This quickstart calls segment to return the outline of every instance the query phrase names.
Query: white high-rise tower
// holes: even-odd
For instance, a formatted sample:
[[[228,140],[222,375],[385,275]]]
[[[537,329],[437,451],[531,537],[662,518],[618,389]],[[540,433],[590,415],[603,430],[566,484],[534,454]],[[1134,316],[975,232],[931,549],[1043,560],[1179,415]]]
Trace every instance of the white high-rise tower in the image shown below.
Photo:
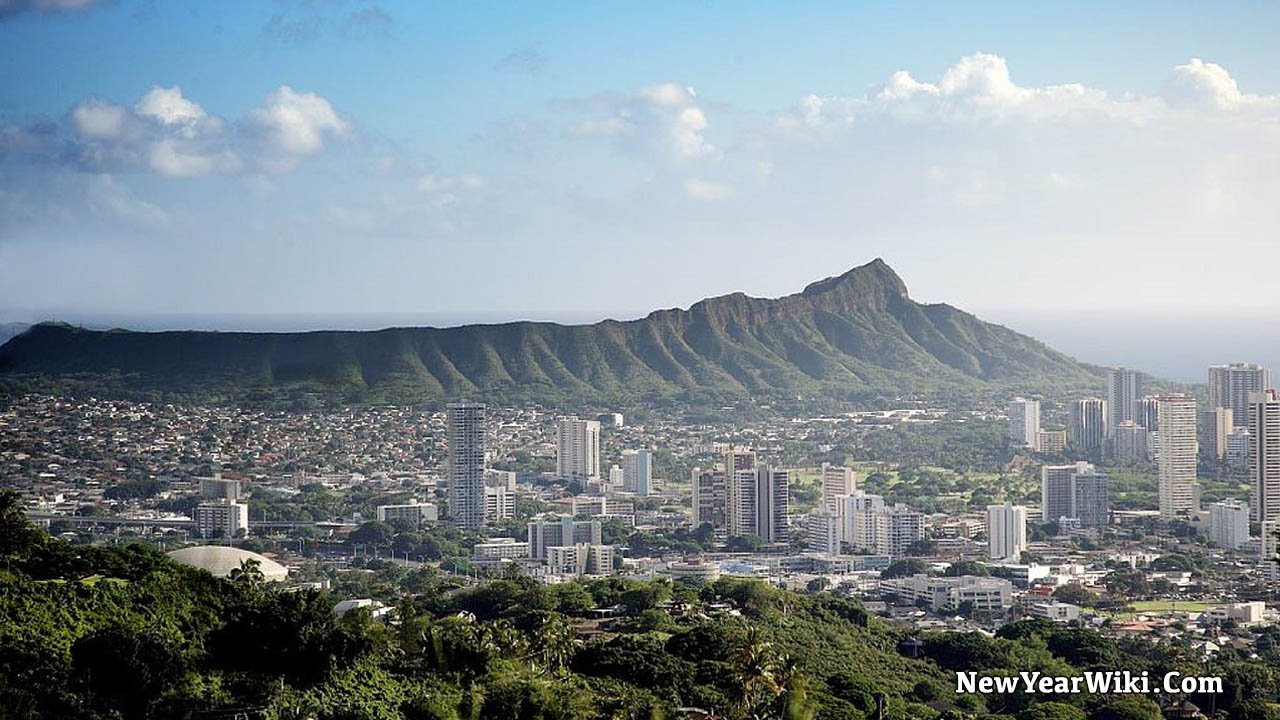
[[[557,419],[556,424],[557,448],[557,474],[560,478],[582,482],[597,481],[600,476],[600,453],[599,449],[600,423],[596,420],[585,420],[570,416]]]
[[[486,438],[485,431],[486,407],[483,403],[450,403],[447,409],[448,470],[449,492],[449,516],[456,525],[467,528],[483,527],[486,518],[485,469]]]
[[[1197,440],[1196,436],[1197,416],[1195,399],[1187,395],[1168,395],[1159,397],[1158,406],[1157,464],[1160,515],[1165,518],[1172,518],[1181,514],[1197,510]]]

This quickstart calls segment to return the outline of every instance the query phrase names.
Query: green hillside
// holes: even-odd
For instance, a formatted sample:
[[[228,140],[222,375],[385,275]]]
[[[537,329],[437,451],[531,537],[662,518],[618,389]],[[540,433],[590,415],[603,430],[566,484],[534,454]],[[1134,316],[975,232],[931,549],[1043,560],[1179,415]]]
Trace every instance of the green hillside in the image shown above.
[[[431,402],[467,396],[556,402],[566,400],[622,400],[658,397],[717,399],[758,395],[809,396],[856,400],[906,392],[928,394],[1017,390],[1048,392],[1100,384],[1098,372],[1028,337],[943,304],[922,304],[911,300],[901,279],[883,261],[877,260],[779,299],[752,298],[740,293],[703,300],[690,308],[655,311],[643,319],[573,326],[532,322],[438,328],[395,328],[371,332],[250,333],[90,331],[59,324],[38,325],[0,347],[0,382],[10,389],[39,387],[43,383],[98,392],[149,393],[221,398],[304,389],[355,402]]]

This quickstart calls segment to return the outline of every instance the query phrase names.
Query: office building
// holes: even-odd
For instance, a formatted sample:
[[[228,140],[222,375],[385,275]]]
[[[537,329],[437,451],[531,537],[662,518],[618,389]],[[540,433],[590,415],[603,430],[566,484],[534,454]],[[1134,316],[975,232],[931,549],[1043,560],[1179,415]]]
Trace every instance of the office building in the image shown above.
[[[1017,397],[1008,404],[1008,438],[1015,446],[1028,448],[1034,451],[1038,449],[1037,444],[1040,427],[1040,401]]]
[[[993,560],[1006,560],[1018,563],[1026,546],[1026,508],[1007,503],[1003,505],[989,505],[987,511],[989,558]]]
[[[1198,493],[1197,480],[1196,402],[1193,397],[1186,395],[1166,395],[1158,398],[1158,429],[1156,458],[1158,474],[1159,507],[1161,516],[1168,519],[1196,510]]]
[[[520,559],[528,557],[528,544],[513,538],[501,537],[503,538],[494,538],[476,543],[473,547],[472,560],[481,563],[493,563],[508,560]]]
[[[582,483],[597,482],[600,476],[600,422],[596,420],[585,420],[571,416],[559,418],[556,422],[557,476],[563,479]]]
[[[1210,540],[1219,547],[1234,550],[1238,549],[1249,540],[1250,511],[1247,505],[1238,501],[1228,500],[1209,505],[1210,518],[1209,529]]]
[[[1249,416],[1249,407],[1252,395],[1274,389],[1271,371],[1260,365],[1245,363],[1213,366],[1208,369],[1208,404],[1210,408],[1227,408],[1232,411],[1234,420],[1239,426],[1246,426]]]
[[[1246,408],[1249,432],[1249,480],[1254,506],[1254,520],[1261,522],[1280,522],[1280,397],[1275,390],[1253,393]]]
[[[1108,372],[1108,385],[1107,406],[1109,414],[1108,423],[1109,431],[1114,432],[1123,422],[1136,420],[1133,416],[1134,404],[1142,395],[1142,377],[1139,372],[1124,368],[1116,368]]]
[[[447,405],[448,481],[449,514],[453,523],[463,528],[480,528],[486,523],[485,467],[486,459],[486,406],[480,403],[460,402]]]
[[[1199,410],[1197,431],[1199,451],[1204,458],[1214,461],[1226,460],[1228,445],[1228,439],[1231,433],[1235,428],[1234,411],[1230,408],[1218,407]]]
[[[926,605],[935,612],[954,612],[964,606],[970,607],[974,612],[998,613],[1012,606],[1013,585],[1007,580],[991,577],[968,576],[954,577],[933,577],[924,575],[913,576],[883,580],[880,585],[882,593],[895,599],[899,605]]]
[[[193,518],[197,535],[202,538],[238,538],[247,535],[249,526],[248,504],[225,501],[202,503],[196,506],[193,512]]]
[[[838,497],[852,495],[856,489],[856,482],[853,468],[823,463],[821,472],[822,486],[822,506],[834,510]]]
[[[1106,400],[1095,398],[1086,398],[1073,401],[1069,407],[1068,442],[1074,452],[1090,457],[1099,457],[1104,449],[1106,440],[1110,435],[1108,425],[1108,404]]]
[[[600,520],[575,520],[571,515],[552,519],[536,519],[527,524],[528,557],[538,560],[546,559],[548,548],[559,547],[583,544],[592,545],[602,545],[602,526]]]
[[[642,496],[647,496],[651,494],[652,477],[652,453],[647,450],[627,450],[622,453],[623,474],[624,480],[623,485],[624,489]]]
[[[385,522],[391,522],[397,520],[403,520],[419,526],[425,523],[433,523],[438,521],[438,509],[436,504],[413,502],[405,504],[380,505],[376,507],[376,516],[378,521]]]

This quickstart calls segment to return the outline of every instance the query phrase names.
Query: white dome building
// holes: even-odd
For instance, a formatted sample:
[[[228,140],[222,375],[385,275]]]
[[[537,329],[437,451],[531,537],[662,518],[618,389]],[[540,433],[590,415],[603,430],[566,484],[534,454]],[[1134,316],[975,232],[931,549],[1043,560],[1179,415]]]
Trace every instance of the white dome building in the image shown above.
[[[262,555],[238,548],[223,546],[196,546],[173,551],[167,553],[168,557],[181,564],[202,569],[218,577],[227,578],[234,569],[239,568],[243,560],[256,560],[259,564],[259,569],[267,581],[272,582],[285,581],[289,571],[282,565]]]

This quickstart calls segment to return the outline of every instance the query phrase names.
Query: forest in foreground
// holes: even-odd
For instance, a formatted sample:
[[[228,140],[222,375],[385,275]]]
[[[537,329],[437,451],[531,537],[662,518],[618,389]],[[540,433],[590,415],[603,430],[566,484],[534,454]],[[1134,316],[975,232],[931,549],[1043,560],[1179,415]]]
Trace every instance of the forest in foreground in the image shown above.
[[[500,578],[470,589],[441,588],[403,597],[386,623],[359,609],[338,617],[333,610],[337,598],[320,591],[275,589],[249,565],[226,580],[175,563],[149,546],[76,546],[51,537],[29,523],[15,494],[0,492],[0,718],[263,718],[335,720],[670,718],[692,717],[857,720],[864,718],[1015,718],[1019,720],[1156,720],[1163,706],[1190,699],[1213,718],[1275,718],[1280,634],[1265,634],[1254,659],[1227,648],[1209,662],[1180,645],[1142,640],[1114,640],[1088,629],[1027,620],[1006,625],[994,639],[978,634],[926,633],[918,660],[897,651],[906,634],[869,616],[856,601],[831,593],[793,594],[754,580],[724,578],[704,586],[614,578],[545,586],[525,577]],[[1226,692],[1212,697],[956,695],[956,669],[1006,675],[1028,670],[1070,676],[1088,668],[1223,676]],[[601,622],[591,610],[616,606],[620,616]]]

